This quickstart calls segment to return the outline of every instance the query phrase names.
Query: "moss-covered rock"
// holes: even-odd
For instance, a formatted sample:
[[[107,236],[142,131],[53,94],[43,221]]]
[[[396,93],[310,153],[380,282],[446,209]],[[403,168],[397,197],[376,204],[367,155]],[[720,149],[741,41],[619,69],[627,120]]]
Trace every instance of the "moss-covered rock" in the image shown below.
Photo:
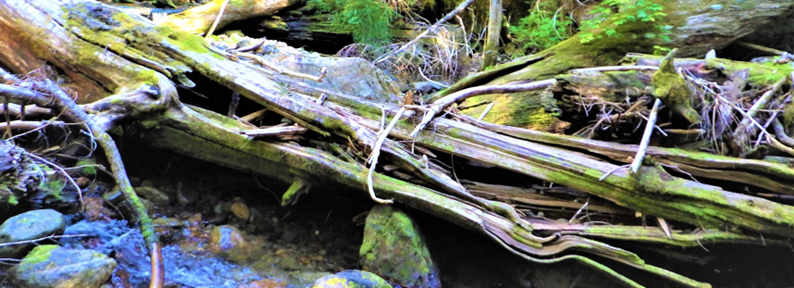
[[[316,280],[311,287],[314,288],[391,288],[392,286],[379,276],[366,271],[354,270],[347,270],[335,274],[326,276]]]
[[[372,209],[366,220],[363,243],[360,249],[360,261],[364,269],[385,277],[405,286],[412,287],[440,287],[439,272],[432,259],[425,243],[417,227],[408,215],[392,206],[386,205],[379,205]]]
[[[52,235],[58,235],[63,233],[67,223],[63,214],[51,209],[43,209],[29,211],[10,218],[0,225],[0,243],[27,241],[36,239]],[[0,258],[18,258],[24,255],[24,252],[30,249],[33,243],[25,243],[27,244],[7,245],[0,246]]]
[[[103,254],[90,250],[71,249],[52,245],[42,245],[35,248],[16,266],[11,271],[12,281],[20,287],[37,288],[96,288],[107,282],[116,266],[116,261]]]

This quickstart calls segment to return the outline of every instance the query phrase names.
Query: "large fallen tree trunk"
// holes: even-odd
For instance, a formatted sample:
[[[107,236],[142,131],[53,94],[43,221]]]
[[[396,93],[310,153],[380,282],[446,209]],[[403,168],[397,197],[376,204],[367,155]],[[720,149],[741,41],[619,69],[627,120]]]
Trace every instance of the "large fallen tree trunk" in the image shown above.
[[[633,287],[640,284],[589,258],[594,255],[610,259],[691,287],[710,286],[643,262],[636,254],[595,240],[601,238],[672,244],[689,247],[706,243],[786,244],[794,234],[794,207],[673,176],[660,166],[648,163],[635,176],[608,159],[636,150],[632,147],[500,126],[465,118],[460,121],[438,118],[415,137],[409,136],[416,120],[413,116],[398,118],[386,139],[380,122],[405,113],[406,108],[424,110],[396,103],[374,102],[307,85],[278,69],[269,70],[212,47],[200,37],[159,25],[95,2],[75,0],[36,1],[10,0],[0,3],[0,28],[4,42],[17,49],[2,49],[0,61],[17,73],[28,73],[46,60],[79,86],[84,110],[91,112],[98,127],[107,130],[135,119],[133,126],[154,145],[236,169],[263,174],[288,183],[303,182],[317,185],[333,181],[363,192],[370,186],[374,189],[373,199],[383,202],[396,201],[486,235],[515,254],[542,264],[574,259],[611,274]],[[444,169],[431,164],[395,139],[407,139],[427,150],[426,155],[441,152],[585,192],[642,214],[662,216],[700,229],[681,232],[628,226],[588,227],[550,223],[537,217],[525,217],[508,204],[475,196]],[[414,184],[378,172],[373,174],[364,162],[343,157],[335,150],[284,143],[253,140],[239,132],[255,128],[241,121],[180,103],[174,84],[190,87],[199,75],[218,83],[313,132],[305,135],[367,155],[384,153],[383,162],[398,166]],[[783,187],[794,179],[794,170],[787,165],[728,158],[714,158],[710,154],[660,149],[650,149],[649,155],[668,155],[666,165],[686,164],[701,169],[715,167],[757,172]],[[597,145],[603,157],[581,152]],[[755,185],[752,179],[734,179],[742,184]],[[315,100],[325,94],[326,102]]]

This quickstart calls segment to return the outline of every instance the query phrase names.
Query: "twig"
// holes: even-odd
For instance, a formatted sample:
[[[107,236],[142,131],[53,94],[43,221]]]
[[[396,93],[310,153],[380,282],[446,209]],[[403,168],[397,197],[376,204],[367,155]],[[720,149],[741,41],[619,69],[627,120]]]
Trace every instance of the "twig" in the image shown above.
[[[247,115],[246,115],[240,118],[245,121],[250,122],[257,118],[264,116],[268,110],[265,108],[264,108]]]
[[[230,0],[225,0],[222,4],[219,10],[219,12],[210,28],[205,36],[205,39],[209,40],[214,31],[219,23],[220,19],[221,19]]]
[[[786,52],[772,48],[767,47],[742,41],[737,41],[736,44],[760,51],[779,56],[783,56]]]
[[[81,211],[85,209],[85,204],[82,193],[81,189],[67,172],[63,168],[58,165],[47,160],[39,156],[32,153],[27,153],[27,155],[52,167],[62,174],[71,185],[74,186],[78,193],[81,205]]]
[[[260,129],[255,129],[240,131],[240,135],[241,134],[252,137],[276,136],[281,135],[288,135],[301,134],[307,131],[308,129],[298,126],[289,126],[287,127],[272,127]]]
[[[418,42],[431,31],[434,30],[449,20],[465,8],[475,0],[466,0],[460,4],[453,10],[446,15],[440,20],[416,37],[396,50],[392,52],[381,57],[373,62],[374,64],[378,64],[384,61],[390,57],[399,53],[403,51],[408,47]]]
[[[633,66],[612,66],[598,67],[588,68],[574,69],[570,71],[573,73],[577,73],[600,72],[623,71],[655,71],[660,68],[656,66],[632,65]]]
[[[495,104],[495,103],[491,102],[493,103],[488,104],[488,105],[477,119],[480,120],[484,119],[484,117],[488,114]]]
[[[669,239],[673,239],[672,236],[672,232],[666,220],[660,217],[656,217],[657,222],[660,228],[661,229],[662,229],[665,234]]]
[[[151,245],[150,257],[151,269],[151,277],[150,288],[160,288],[164,287],[164,276],[165,270],[163,264],[162,250],[159,242],[156,242]]]
[[[794,147],[794,139],[787,135],[785,130],[783,126],[779,120],[775,119],[772,124],[775,135],[779,140],[779,141],[788,146],[793,147]]]
[[[569,219],[568,223],[571,224],[576,218],[589,204],[589,198],[588,201],[581,206],[573,216]]]
[[[394,201],[390,199],[384,199],[378,198],[375,194],[373,186],[373,175],[379,156],[381,147],[389,134],[390,130],[394,127],[401,117],[406,110],[406,107],[401,107],[396,114],[393,119],[389,124],[380,134],[373,147],[373,150],[368,161],[370,164],[370,168],[368,172],[367,180],[368,190],[371,198],[375,201],[381,204],[390,204]]]
[[[766,139],[772,146],[781,150],[793,156],[794,156],[794,148],[789,147],[780,142],[770,135],[766,133]]]
[[[632,174],[636,174],[643,161],[643,159],[645,156],[655,124],[658,113],[659,108],[661,104],[661,100],[657,98],[654,103],[653,107],[648,118],[649,118],[644,131],[642,139],[635,157],[632,162],[630,167],[630,171]]]
[[[737,143],[744,143],[747,138],[746,134],[752,133],[753,129],[748,131],[748,129],[752,129],[750,125],[752,120],[755,116],[772,97],[775,93],[781,89],[784,84],[788,82],[788,77],[784,77],[776,83],[775,83],[773,87],[762,95],[751,107],[746,113],[743,113],[745,117],[741,121],[734,132],[734,138],[738,140]],[[762,129],[764,127],[758,127]]]
[[[607,177],[618,170],[624,168],[628,167],[630,165],[622,165],[614,168],[603,175],[599,178],[599,182],[604,180]]]
[[[52,235],[43,237],[29,240],[17,241],[8,242],[0,243],[0,247],[17,245],[26,244],[31,244],[35,243],[39,241],[47,240],[51,240],[59,238],[80,237],[87,237],[91,235],[85,234],[81,234],[59,235]]]
[[[468,98],[480,95],[499,93],[506,93],[523,92],[545,88],[556,83],[556,79],[546,79],[548,80],[537,81],[528,83],[497,85],[487,85],[469,88],[453,93],[437,100],[432,104],[425,108],[426,113],[423,118],[410,135],[411,137],[415,137],[433,118],[447,107],[457,102],[462,101]]]

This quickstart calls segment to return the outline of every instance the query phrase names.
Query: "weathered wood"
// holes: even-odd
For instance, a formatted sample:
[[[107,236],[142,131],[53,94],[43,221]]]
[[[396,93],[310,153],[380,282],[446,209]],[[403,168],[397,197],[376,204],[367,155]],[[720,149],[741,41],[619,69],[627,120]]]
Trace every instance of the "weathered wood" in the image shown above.
[[[39,47],[34,53],[20,52],[22,56],[46,60],[60,69],[82,74],[96,88],[113,95],[83,106],[103,130],[113,127],[121,119],[135,118],[137,127],[152,145],[240,170],[266,175],[290,183],[300,178],[314,186],[334,182],[364,192],[368,169],[354,159],[336,156],[324,150],[296,145],[252,140],[239,132],[250,129],[250,125],[201,109],[180,104],[173,81],[186,85],[191,83],[186,73],[192,71],[226,87],[336,143],[349,143],[349,148],[369,153],[376,149],[382,112],[390,119],[401,108],[396,104],[374,102],[294,84],[289,76],[263,72],[263,68],[212,50],[204,39],[186,32],[155,25],[140,18],[92,2],[77,0],[55,0],[30,3],[20,0],[8,0],[0,4],[0,27],[10,29],[20,21],[31,22],[26,28],[36,31],[49,31],[40,37],[22,38],[29,47]],[[573,259],[591,265],[633,286],[638,284],[588,257],[593,255],[610,259],[692,287],[709,286],[648,264],[631,252],[590,239],[585,236],[686,246],[704,239],[715,243],[756,242],[755,236],[715,232],[726,227],[742,232],[767,235],[780,244],[794,235],[794,207],[673,176],[657,165],[644,165],[635,177],[606,158],[634,155],[633,146],[613,146],[608,143],[487,125],[477,120],[463,118],[467,123],[441,118],[434,120],[414,138],[408,136],[419,115],[398,119],[390,137],[409,140],[435,153],[441,152],[582,191],[646,215],[655,215],[706,229],[710,233],[672,231],[670,239],[663,233],[649,233],[638,228],[603,230],[555,226],[519,214],[508,204],[476,197],[439,167],[426,163],[396,140],[386,139],[381,149],[387,162],[423,183],[419,186],[375,172],[372,183],[379,197],[390,198],[485,235],[515,254],[541,264]],[[650,148],[647,154],[662,160],[675,159],[665,164],[717,168],[744,173],[757,170],[769,179],[765,187],[781,188],[790,183],[794,170],[784,165]],[[542,58],[528,58],[511,66],[515,69]],[[318,94],[325,93],[328,98],[324,104],[314,102]],[[58,47],[65,42],[82,49]],[[18,73],[26,71],[24,65],[17,65]],[[569,142],[576,150],[566,149]]]
[[[220,8],[225,0],[214,0],[214,1],[174,14],[169,15],[157,22],[160,24],[198,34],[206,33],[219,14]],[[218,28],[224,27],[233,22],[258,17],[272,15],[283,9],[294,5],[300,2],[296,0],[245,0],[243,1],[230,1],[225,10],[218,24]]]

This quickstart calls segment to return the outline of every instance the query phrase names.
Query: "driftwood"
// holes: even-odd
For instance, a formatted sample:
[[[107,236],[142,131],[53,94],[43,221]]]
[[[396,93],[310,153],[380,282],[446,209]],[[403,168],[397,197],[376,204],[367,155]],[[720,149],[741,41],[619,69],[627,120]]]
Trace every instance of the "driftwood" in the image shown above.
[[[141,18],[92,1],[70,0],[35,1],[10,0],[0,3],[0,40],[15,49],[0,49],[0,62],[20,75],[38,68],[45,61],[58,68],[74,85],[64,85],[78,93],[83,110],[91,114],[96,129],[107,131],[120,124],[133,128],[152,145],[242,171],[265,175],[289,183],[303,183],[316,188],[327,182],[338,183],[363,192],[371,185],[377,196],[410,206],[488,236],[506,249],[530,261],[542,263],[576,260],[605,272],[634,287],[641,285],[591,258],[602,257],[654,274],[690,288],[711,286],[649,264],[631,252],[597,240],[615,239],[689,247],[717,243],[785,244],[794,234],[794,207],[672,175],[662,165],[673,166],[699,177],[730,181],[790,196],[794,169],[787,165],[664,148],[648,148],[647,154],[657,162],[646,161],[634,175],[620,165],[636,154],[637,147],[490,124],[470,117],[432,118],[452,103],[441,101],[430,108],[373,102],[330,91],[320,91],[296,82],[288,75],[262,72],[264,68],[218,51],[197,35],[158,25]],[[523,215],[510,204],[483,198],[482,190],[511,198],[496,187],[457,182],[451,172],[427,162],[428,155],[442,153],[560,185],[579,195],[589,195],[608,201],[596,208],[629,215],[633,210],[649,216],[661,216],[690,228],[668,232],[658,228],[619,225],[591,226],[577,223],[559,224],[535,215]],[[342,157],[334,150],[270,141],[258,141],[240,133],[253,128],[247,123],[180,102],[175,85],[190,87],[195,74],[218,83],[311,131],[304,134],[369,155],[376,149],[382,154],[380,164],[386,163],[413,180],[404,181],[379,170],[368,181],[366,164],[351,157]],[[415,109],[413,116],[398,117],[391,129],[381,131],[382,124],[407,109]],[[431,117],[426,129],[414,129],[424,112]],[[414,150],[395,140],[406,140],[423,149]],[[513,91],[511,86],[499,86],[497,80],[493,91]],[[465,86],[476,82],[468,81],[455,89],[466,95]],[[546,85],[525,85],[522,89],[540,89]],[[510,65],[517,68],[527,63],[526,59]],[[539,204],[529,193],[527,204]],[[315,100],[324,93],[328,97],[324,103]],[[494,71],[482,75],[498,76]]]

